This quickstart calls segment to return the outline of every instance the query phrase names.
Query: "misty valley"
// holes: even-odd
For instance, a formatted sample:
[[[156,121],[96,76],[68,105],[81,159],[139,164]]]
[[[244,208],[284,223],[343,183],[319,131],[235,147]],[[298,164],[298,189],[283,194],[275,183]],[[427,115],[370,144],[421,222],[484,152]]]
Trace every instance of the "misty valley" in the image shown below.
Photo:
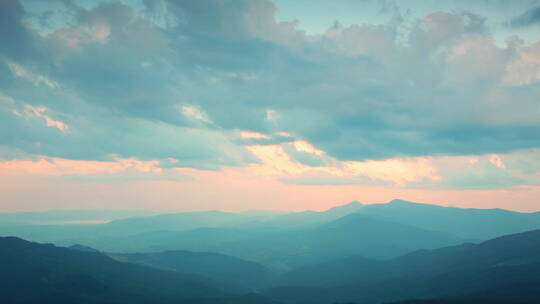
[[[465,209],[395,200],[387,203],[366,205],[356,202],[322,211],[287,212],[269,211],[251,211],[235,213],[217,211],[164,213],[140,211],[63,211],[0,213],[0,259],[2,267],[0,274],[0,302],[5,303],[241,303],[309,304],[358,303],[540,303],[540,213],[522,213],[498,209]]]

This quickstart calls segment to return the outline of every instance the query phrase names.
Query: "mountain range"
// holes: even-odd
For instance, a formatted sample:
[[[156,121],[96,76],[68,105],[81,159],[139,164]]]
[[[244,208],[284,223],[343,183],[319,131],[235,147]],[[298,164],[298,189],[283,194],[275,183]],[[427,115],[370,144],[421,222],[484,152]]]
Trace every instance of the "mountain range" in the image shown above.
[[[246,260],[259,263],[275,272],[282,273],[296,268],[354,256],[377,260],[390,259],[420,249],[430,249],[470,242],[478,242],[501,235],[521,232],[540,228],[540,213],[525,213],[496,209],[468,209],[430,205],[397,200],[386,203],[366,205],[355,202],[320,212],[310,211],[284,213],[271,211],[256,211],[237,213],[215,211],[170,213],[154,215],[148,214],[113,220],[107,223],[91,225],[50,225],[23,224],[25,214],[18,215],[18,224],[0,223],[0,235],[21,237],[33,241],[54,243],[65,247],[80,243],[104,252],[123,253],[151,253],[165,251],[184,251],[211,252],[234,256]],[[36,214],[31,214],[31,218],[36,218]]]
[[[176,251],[164,251],[164,252],[121,254],[123,253],[109,253],[108,256],[118,261],[148,266],[164,270],[171,270],[183,273],[195,274],[209,278],[218,284],[225,290],[237,292],[250,292],[258,290],[267,285],[274,276],[274,273],[262,265],[231,256],[216,253],[206,252]]]
[[[83,251],[59,247],[49,244],[40,244],[29,242],[14,237],[0,238],[0,259],[2,263],[2,270],[0,274],[0,302],[5,303],[164,303],[170,303],[196,299],[209,299],[222,297],[226,295],[204,277],[170,271],[163,271],[148,267],[127,263],[121,263],[100,253]],[[203,300],[199,303],[208,303]]]
[[[269,272],[259,265],[231,257],[207,253],[183,252],[168,252],[145,254],[105,254],[84,246],[65,248],[47,244],[40,244],[13,237],[0,237],[0,258],[3,266],[0,275],[0,302],[5,303],[84,303],[88,304],[137,303],[176,303],[237,304],[249,303],[270,304],[306,304],[355,303],[359,304],[392,303],[460,304],[471,303],[539,303],[540,297],[540,230],[503,236],[476,244],[469,243],[429,250],[420,250],[387,260],[374,260],[356,256],[299,268],[272,278],[256,290],[237,290],[230,284],[241,278],[262,282],[258,276],[265,277]]]
[[[377,204],[365,205],[357,211],[363,214],[377,216],[388,220],[410,225],[425,229],[436,231],[445,232],[460,238],[477,241],[490,239],[505,234],[517,233],[540,228],[540,212],[526,213],[512,211],[501,209],[479,209],[467,208],[445,207],[429,204],[418,203],[395,199],[385,204]]]
[[[442,299],[460,301],[476,299],[477,303],[535,303],[540,300],[540,233],[540,229],[527,232],[499,237],[477,244],[470,243],[431,250],[419,250],[394,259],[383,261],[376,261],[357,256],[297,269],[281,275],[274,283],[276,287],[270,293],[273,298],[302,303],[330,303],[340,301],[347,301],[361,303],[375,303],[408,299]]]

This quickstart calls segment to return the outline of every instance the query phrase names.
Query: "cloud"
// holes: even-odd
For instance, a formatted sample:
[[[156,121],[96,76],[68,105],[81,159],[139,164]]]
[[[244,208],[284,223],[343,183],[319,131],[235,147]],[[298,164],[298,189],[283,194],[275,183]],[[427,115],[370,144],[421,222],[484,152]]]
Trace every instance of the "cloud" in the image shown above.
[[[288,177],[284,177],[280,179],[283,183],[302,186],[333,186],[356,185],[361,185],[365,186],[369,185],[388,186],[392,186],[392,183],[388,182],[373,180],[366,176],[348,177],[337,177],[332,175],[326,174],[305,174],[300,176]]]
[[[527,186],[536,186],[540,185],[540,167],[534,164],[538,161],[538,149],[520,151],[508,154],[489,154],[478,156],[463,157],[461,156],[436,158],[432,160],[432,165],[437,168],[437,171],[442,177],[437,185],[430,185],[432,186],[445,189],[464,190],[477,189],[488,190],[505,188],[506,189],[520,189]]]
[[[0,144],[18,149],[27,153],[54,157],[85,160],[110,160],[116,158],[138,158],[144,160],[175,158],[181,160],[175,166],[180,167],[191,167],[217,169],[221,165],[243,165],[255,160],[243,147],[232,144],[224,134],[211,130],[178,126],[130,117],[122,117],[109,112],[92,108],[85,108],[84,104],[79,108],[84,113],[72,113],[60,115],[56,113],[49,115],[50,109],[42,106],[32,106],[9,97],[14,106],[0,108],[0,120],[11,127],[0,129]],[[62,119],[55,118],[62,115]],[[52,128],[43,128],[44,125]]]
[[[540,79],[540,41],[523,48],[516,59],[507,68],[507,73],[505,76],[504,81],[509,84],[522,86],[537,83]]]
[[[14,76],[23,78],[31,82],[35,85],[45,85],[51,88],[57,88],[59,84],[42,75],[37,75],[33,73],[25,68],[15,63],[8,61],[7,64]]]
[[[508,22],[508,25],[515,28],[526,27],[536,25],[540,23],[540,7],[534,7],[529,9],[520,15],[514,18]]]
[[[316,148],[308,142],[297,140],[292,142],[275,145],[256,145],[247,147],[260,159],[260,163],[248,165],[247,169],[256,175],[266,177],[271,176],[287,184],[310,186],[360,185],[365,186],[380,186],[397,189],[405,188],[430,190],[439,189],[464,190],[521,189],[528,186],[540,186],[540,171],[538,155],[538,149],[520,151],[507,154],[495,154],[460,156],[444,156],[393,158],[382,160],[354,161],[341,161]]]
[[[289,146],[285,146],[285,150],[291,158],[300,163],[306,165],[314,167],[321,166],[325,165],[325,160],[319,155],[318,155],[304,151],[299,150],[298,151],[296,147],[288,145]]]
[[[540,115],[536,100],[540,94],[536,44],[497,41],[485,17],[468,12],[431,12],[408,23],[392,21],[375,25],[362,23],[331,27],[324,33],[308,34],[298,29],[298,21],[277,21],[275,4],[268,1],[144,1],[137,6],[120,2],[97,2],[92,6],[77,6],[76,2],[63,2],[55,13],[56,26],[44,26],[39,21],[47,16],[32,12],[32,2],[2,1],[0,43],[7,46],[0,51],[0,92],[13,104],[0,108],[0,144],[31,154],[73,159],[110,160],[116,157],[149,160],[176,159],[161,165],[216,169],[225,166],[248,166],[259,163],[250,145],[271,146],[284,144],[282,152],[295,162],[312,167],[325,167],[330,160],[338,162],[418,158],[436,156],[506,153],[540,146]],[[307,143],[325,155],[294,146],[299,142]],[[13,109],[23,114],[25,108],[32,116],[31,120],[13,114]],[[253,136],[239,136],[239,131]]]
[[[457,189],[461,190],[466,189],[491,189],[510,188],[519,185],[539,185],[540,183],[534,183],[525,179],[515,176],[504,170],[502,170],[496,166],[484,166],[481,168],[467,169],[449,177],[446,186],[451,189]]]
[[[159,173],[164,171],[156,167],[158,161],[142,161],[134,159],[117,159],[113,161],[101,161],[73,160],[58,158],[53,158],[39,157],[38,159],[30,160],[23,160],[15,159],[0,162],[0,166],[3,170],[16,172],[25,172],[37,175],[51,175],[55,176],[70,175],[78,175],[113,174],[123,172],[127,170],[131,170],[139,172],[150,172]]]
[[[142,161],[135,159],[116,159],[113,161],[99,161],[73,160],[58,158],[49,158],[42,157],[32,160],[15,160],[0,161],[0,168],[6,176],[22,176],[29,174],[33,176],[52,177],[59,177],[68,181],[105,183],[114,182],[145,181],[175,181],[180,182],[193,181],[194,179],[187,174],[176,169],[165,169],[159,166],[159,161]]]
[[[8,0],[0,2],[0,43],[2,46],[2,50],[1,55],[14,59],[24,59],[30,56],[41,56],[41,52],[38,47],[36,47],[35,39],[38,39],[31,30],[27,29],[22,20],[25,15],[25,10],[18,0]]]
[[[61,131],[65,132],[68,128],[68,125],[60,121],[55,120],[45,113],[47,110],[47,108],[40,106],[37,107],[29,105],[25,105],[22,113],[17,110],[12,110],[12,113],[17,116],[27,119],[36,117],[44,119],[47,127],[54,127]]]
[[[203,111],[198,108],[194,106],[188,106],[184,105],[179,107],[179,111],[180,110],[182,114],[191,119],[192,119],[206,123],[211,123],[211,122],[207,116]]]
[[[393,159],[370,161],[341,161],[328,155],[323,151],[316,148],[308,142],[298,140],[293,142],[276,145],[256,145],[248,146],[249,150],[260,159],[260,163],[248,165],[247,169],[256,175],[277,177],[282,182],[298,185],[380,185],[400,187],[407,186],[412,183],[419,183],[423,181],[437,182],[442,178],[437,175],[437,169],[426,159],[419,158]]]
[[[169,174],[150,174],[146,173],[136,172],[131,173],[127,172],[128,173],[114,174],[103,174],[81,175],[69,175],[63,176],[64,180],[79,182],[109,183],[131,182],[136,181],[163,181],[186,182],[190,182],[194,180],[193,178],[187,175],[181,173]]]

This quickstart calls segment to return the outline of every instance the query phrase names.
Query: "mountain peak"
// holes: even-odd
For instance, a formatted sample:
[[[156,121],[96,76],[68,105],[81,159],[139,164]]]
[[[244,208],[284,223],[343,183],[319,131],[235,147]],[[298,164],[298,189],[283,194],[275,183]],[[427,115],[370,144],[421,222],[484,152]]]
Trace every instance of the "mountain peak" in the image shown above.
[[[338,210],[342,211],[346,211],[346,210],[351,212],[355,211],[360,208],[364,206],[363,204],[358,201],[352,201],[352,202],[342,205],[335,206],[328,209],[326,212],[332,211],[336,211]]]
[[[76,244],[69,247],[67,248],[74,250],[76,250],[86,252],[94,252],[99,253],[99,250],[92,248],[88,246],[77,244]]]
[[[354,201],[347,204],[336,206],[329,209],[323,212],[324,214],[333,216],[334,217],[339,217],[354,213],[360,210],[364,205],[357,201]]]
[[[397,205],[398,204],[402,205],[411,204],[420,204],[418,203],[409,201],[398,199],[394,199],[390,201],[386,204],[393,204]]]

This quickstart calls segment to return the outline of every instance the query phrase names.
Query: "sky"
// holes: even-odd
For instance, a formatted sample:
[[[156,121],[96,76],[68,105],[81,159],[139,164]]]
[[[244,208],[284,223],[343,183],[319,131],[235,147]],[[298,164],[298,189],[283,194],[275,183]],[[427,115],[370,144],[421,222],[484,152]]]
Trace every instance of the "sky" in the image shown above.
[[[246,210],[263,209],[294,210],[320,210],[355,200],[365,203],[381,203],[395,198],[441,205],[471,208],[502,208],[521,211],[540,211],[540,1],[464,0],[449,1],[317,0],[129,0],[117,1],[61,0],[0,0],[0,212],[60,209]]]

